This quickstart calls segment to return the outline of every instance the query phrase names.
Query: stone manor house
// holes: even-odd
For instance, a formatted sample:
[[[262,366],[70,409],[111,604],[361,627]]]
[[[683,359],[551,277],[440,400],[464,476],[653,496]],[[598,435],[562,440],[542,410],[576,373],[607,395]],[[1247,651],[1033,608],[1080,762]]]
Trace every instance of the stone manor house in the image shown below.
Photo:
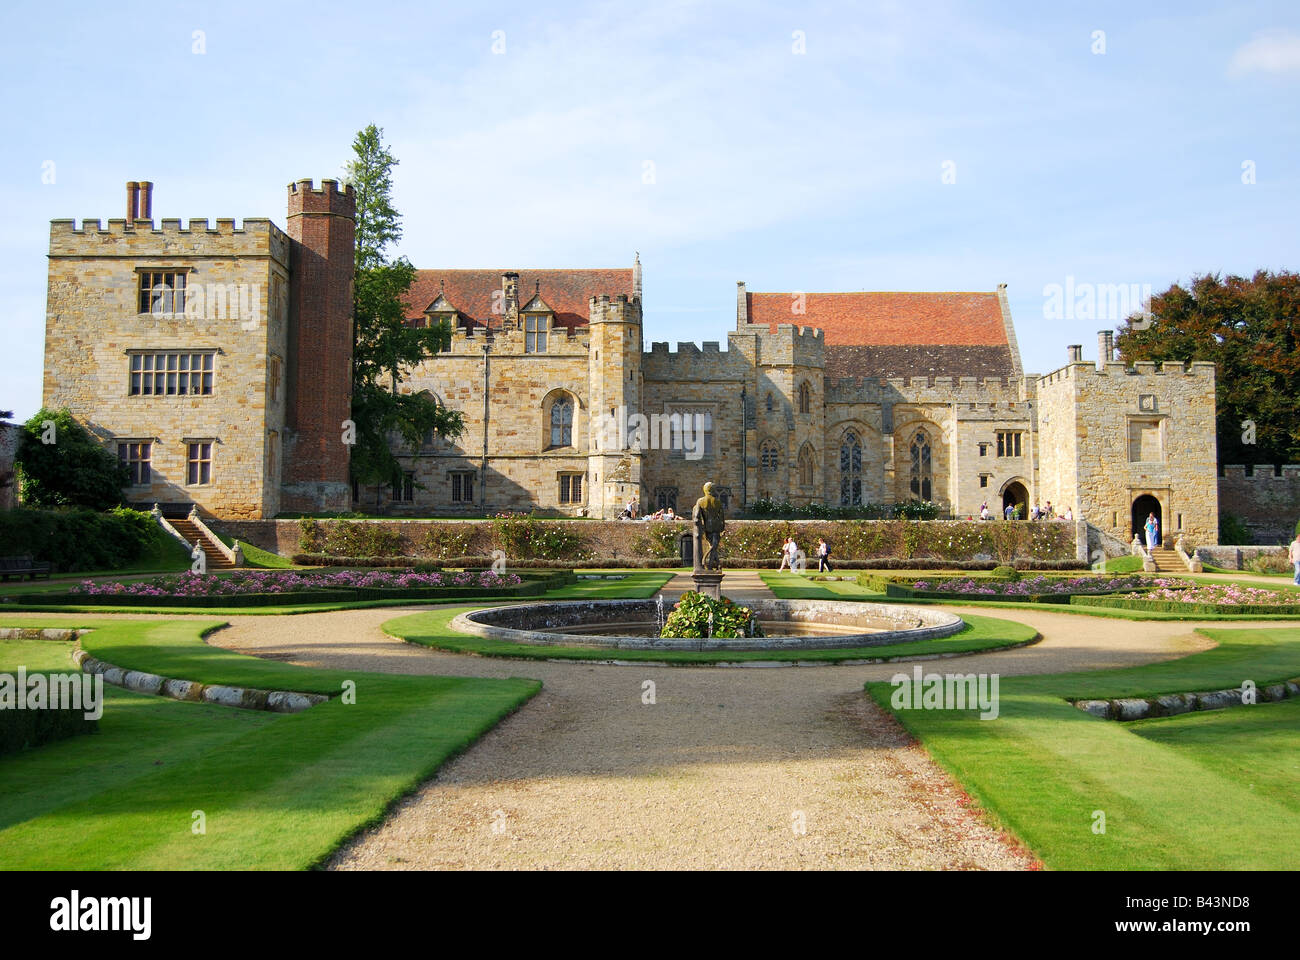
[[[846,504],[933,500],[945,514],[964,516],[1047,502],[1125,541],[1149,511],[1197,543],[1215,543],[1218,523],[1214,365],[1126,364],[1115,357],[1111,331],[1099,333],[1098,355],[1088,361],[1074,344],[1059,368],[1042,376],[1023,372],[1004,285],[988,292],[751,292],[740,282],[728,345],[645,343],[640,258],[627,269],[420,269],[407,301],[409,324],[451,323],[451,349],[421,365],[398,389],[426,392],[465,415],[466,431],[452,442],[430,437],[418,451],[402,450],[406,473],[389,486],[357,488],[348,478],[354,203],[351,188],[305,180],[289,184],[285,230],[265,219],[152,220],[152,183],[128,183],[126,219],[51,222],[44,403],[68,408],[130,466],[130,501],[235,520],[269,518],[283,513],[359,510],[398,516],[482,515],[514,510],[614,518],[628,501],[687,512],[708,479],[733,512],[758,498]],[[703,426],[694,436],[668,430],[632,445],[606,426],[636,415]]]

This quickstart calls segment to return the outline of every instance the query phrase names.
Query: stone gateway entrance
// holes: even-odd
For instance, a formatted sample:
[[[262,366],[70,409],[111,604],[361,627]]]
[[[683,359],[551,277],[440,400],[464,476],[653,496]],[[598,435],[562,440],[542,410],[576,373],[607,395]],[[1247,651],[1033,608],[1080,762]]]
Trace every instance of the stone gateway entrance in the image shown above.
[[[1018,481],[1012,481],[1004,487],[1002,495],[1002,505],[1003,517],[1007,506],[1014,506],[1019,508],[1018,519],[1028,519],[1029,513],[1028,494],[1025,485]]]
[[[1131,513],[1131,529],[1130,536],[1136,534],[1145,546],[1145,532],[1144,528],[1148,514],[1154,514],[1159,526],[1159,533],[1156,541],[1157,545],[1162,544],[1165,531],[1165,526],[1160,501],[1154,496],[1145,493],[1134,500]]]

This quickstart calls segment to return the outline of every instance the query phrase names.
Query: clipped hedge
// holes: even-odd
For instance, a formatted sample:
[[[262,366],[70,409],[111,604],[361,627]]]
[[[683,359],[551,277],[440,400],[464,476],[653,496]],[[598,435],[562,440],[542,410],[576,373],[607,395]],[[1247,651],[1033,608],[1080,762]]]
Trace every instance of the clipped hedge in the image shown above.
[[[128,565],[151,552],[160,550],[167,536],[149,513],[119,507],[103,513],[85,509],[60,509],[40,510],[19,507],[8,511],[0,511],[0,556],[31,555],[34,559],[51,563],[54,572],[117,569]]]
[[[18,752],[76,736],[98,732],[98,719],[86,719],[83,709],[48,709],[30,710],[2,709],[0,713],[0,756]],[[26,691],[19,691],[18,695],[25,696]],[[37,674],[28,674],[29,679]]]
[[[1075,596],[1070,599],[1072,604],[1144,611],[1197,615],[1215,614],[1222,615],[1281,615],[1300,617],[1300,604],[1214,604],[1171,601],[1147,600],[1132,598]]]
[[[362,558],[425,559],[456,566],[466,558],[490,557],[496,549],[505,552],[509,567],[535,560],[595,567],[605,560],[623,566],[679,566],[679,539],[692,528],[688,522],[545,519],[520,514],[474,521],[447,521],[384,519],[365,520],[305,518],[292,524],[299,534],[297,548],[282,552],[351,560]],[[730,520],[722,540],[723,563],[732,568],[777,566],[783,541],[790,535],[811,555],[819,538],[825,538],[832,548],[832,564],[851,568],[857,564],[888,567],[891,560],[903,567],[925,568],[920,561],[941,561],[937,567],[969,562],[988,564],[971,570],[1013,563],[1019,568],[1086,569],[1087,563],[1076,560],[1075,525],[1065,522],[1044,522],[888,520],[771,520]]]

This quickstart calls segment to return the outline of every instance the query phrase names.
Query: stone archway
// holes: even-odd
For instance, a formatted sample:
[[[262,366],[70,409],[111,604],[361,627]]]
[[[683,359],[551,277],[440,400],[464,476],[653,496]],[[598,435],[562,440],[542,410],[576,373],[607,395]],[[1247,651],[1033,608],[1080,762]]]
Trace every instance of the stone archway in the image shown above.
[[[1002,490],[1002,504],[1003,518],[1007,506],[1014,506],[1019,508],[1018,519],[1028,519],[1029,503],[1028,493],[1024,483],[1018,480],[1013,480],[1005,484]]]
[[[1130,536],[1137,534],[1145,546],[1146,540],[1144,527],[1149,514],[1154,514],[1158,525],[1158,533],[1156,539],[1156,545],[1161,545],[1163,541],[1165,528],[1161,505],[1158,498],[1150,494],[1144,494],[1137,497],[1133,502],[1131,512],[1131,527]]]

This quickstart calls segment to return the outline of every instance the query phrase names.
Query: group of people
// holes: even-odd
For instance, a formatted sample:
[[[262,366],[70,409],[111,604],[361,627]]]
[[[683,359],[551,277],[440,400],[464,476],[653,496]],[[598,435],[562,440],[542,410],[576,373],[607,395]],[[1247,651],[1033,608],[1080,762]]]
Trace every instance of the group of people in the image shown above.
[[[673,521],[679,519],[671,506],[656,511],[650,514],[641,515],[639,501],[633,497],[617,517],[618,520],[654,521],[658,520]]]
[[[1064,514],[1058,514],[1049,500],[1044,508],[1035,503],[1029,510],[1029,520],[1038,520],[1061,519],[1069,521],[1074,521],[1073,508],[1067,507]],[[1003,511],[1004,518],[1007,522],[1018,518],[1018,505],[1011,503],[1007,503]],[[992,516],[987,500],[981,505],[980,520],[990,520]]]
[[[802,552],[793,537],[786,537],[781,549],[781,555],[778,570],[786,569],[795,570],[800,556]],[[816,554],[819,572],[831,572],[833,568],[830,561],[830,546],[824,538],[819,538]]]

